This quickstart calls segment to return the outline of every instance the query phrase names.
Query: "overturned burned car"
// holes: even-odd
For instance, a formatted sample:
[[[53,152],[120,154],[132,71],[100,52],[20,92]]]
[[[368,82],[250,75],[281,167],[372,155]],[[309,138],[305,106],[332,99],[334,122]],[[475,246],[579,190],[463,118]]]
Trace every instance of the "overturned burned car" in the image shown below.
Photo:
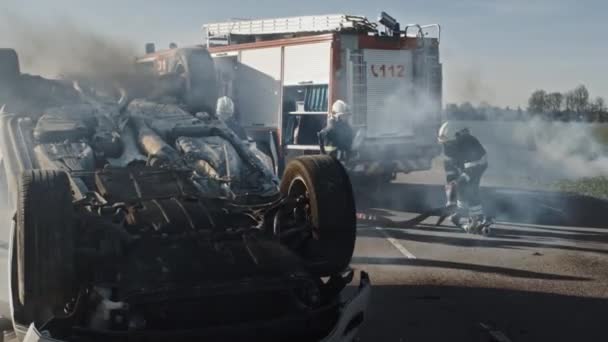
[[[353,271],[348,269],[355,242],[355,208],[350,182],[341,164],[326,156],[304,156],[291,162],[279,182],[256,148],[239,139],[223,122],[211,115],[190,113],[175,105],[122,98],[118,103],[98,98],[75,84],[66,103],[32,112],[12,112],[10,108],[0,115],[4,178],[15,214],[10,239],[9,275],[12,318],[17,336],[26,341],[193,341],[322,341],[351,340],[361,323],[369,295],[369,277],[362,271],[359,288],[350,300],[342,298],[342,291],[353,279]]]

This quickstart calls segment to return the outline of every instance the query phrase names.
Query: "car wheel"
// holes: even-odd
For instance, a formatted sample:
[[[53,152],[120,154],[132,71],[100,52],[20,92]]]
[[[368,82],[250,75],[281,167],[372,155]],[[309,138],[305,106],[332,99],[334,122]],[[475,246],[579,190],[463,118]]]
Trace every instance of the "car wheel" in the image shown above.
[[[74,275],[73,207],[68,175],[63,171],[31,170],[23,173],[18,180],[17,215],[14,238],[17,272],[13,273],[17,277],[18,299],[23,320],[30,322],[41,322],[62,311],[66,303],[73,297]]]
[[[351,260],[354,249],[356,236],[356,214],[351,182],[341,163],[332,157],[324,155],[316,155],[299,157],[290,161],[285,170],[281,183],[281,191],[284,195],[295,199],[304,200],[299,202],[306,204],[295,209],[301,213],[294,212],[294,216],[303,217],[310,228],[308,239],[295,250],[306,262],[311,273],[321,276],[328,276],[336,274],[347,268]]]

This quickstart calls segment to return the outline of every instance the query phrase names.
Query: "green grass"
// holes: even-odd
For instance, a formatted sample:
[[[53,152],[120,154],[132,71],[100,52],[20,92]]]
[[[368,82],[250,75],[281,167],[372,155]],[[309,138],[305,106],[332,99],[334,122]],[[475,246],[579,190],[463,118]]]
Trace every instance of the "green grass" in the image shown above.
[[[558,182],[554,186],[557,190],[566,192],[579,194],[592,197],[608,200],[608,176],[600,176],[602,177],[585,178],[578,180],[566,180]]]
[[[579,194],[608,200],[608,176],[584,178],[577,180],[566,180],[558,182],[552,186],[553,188],[560,191]],[[594,128],[593,129],[592,133],[596,140],[598,142],[606,148],[608,152],[608,125],[601,125]]]
[[[602,126],[598,126],[593,129],[593,135],[599,143],[605,146],[608,146],[608,125],[600,125]]]

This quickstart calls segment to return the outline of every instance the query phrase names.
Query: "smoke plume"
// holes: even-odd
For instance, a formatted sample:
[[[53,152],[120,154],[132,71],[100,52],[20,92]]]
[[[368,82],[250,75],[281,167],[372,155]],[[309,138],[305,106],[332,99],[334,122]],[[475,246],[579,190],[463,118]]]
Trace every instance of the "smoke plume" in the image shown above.
[[[488,81],[484,76],[484,74],[479,66],[473,65],[469,66],[453,66],[449,69],[450,73],[446,75],[446,87],[451,92],[450,97],[457,102],[463,102],[467,101],[476,104],[483,102],[494,103],[497,99],[496,92]]]
[[[51,23],[42,23],[31,21],[17,14],[4,11],[0,16],[0,46],[16,49],[20,57],[21,67],[23,72],[55,78],[59,77],[85,79],[93,79],[106,82],[110,81],[125,80],[132,71],[134,59],[137,51],[133,42],[123,38],[110,37],[84,28],[65,18],[59,18]]]

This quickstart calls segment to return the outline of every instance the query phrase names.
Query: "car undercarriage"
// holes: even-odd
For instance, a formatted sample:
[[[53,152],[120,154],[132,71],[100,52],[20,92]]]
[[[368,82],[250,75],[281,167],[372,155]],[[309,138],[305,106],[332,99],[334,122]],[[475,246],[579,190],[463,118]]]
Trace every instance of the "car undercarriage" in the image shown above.
[[[366,299],[358,295],[356,307],[345,305],[340,293],[353,279],[353,272],[347,268],[354,249],[356,220],[352,188],[342,164],[327,156],[300,157],[289,164],[280,182],[256,146],[240,139],[216,117],[202,113],[193,114],[176,105],[137,99],[111,101],[92,95],[75,83],[72,101],[35,112],[1,113],[3,169],[15,215],[10,246],[11,300],[15,330],[28,341],[49,339],[74,341],[147,340],[252,340],[285,340],[294,341],[341,340],[353,335],[361,322]],[[369,279],[362,272],[360,292],[368,293]]]

